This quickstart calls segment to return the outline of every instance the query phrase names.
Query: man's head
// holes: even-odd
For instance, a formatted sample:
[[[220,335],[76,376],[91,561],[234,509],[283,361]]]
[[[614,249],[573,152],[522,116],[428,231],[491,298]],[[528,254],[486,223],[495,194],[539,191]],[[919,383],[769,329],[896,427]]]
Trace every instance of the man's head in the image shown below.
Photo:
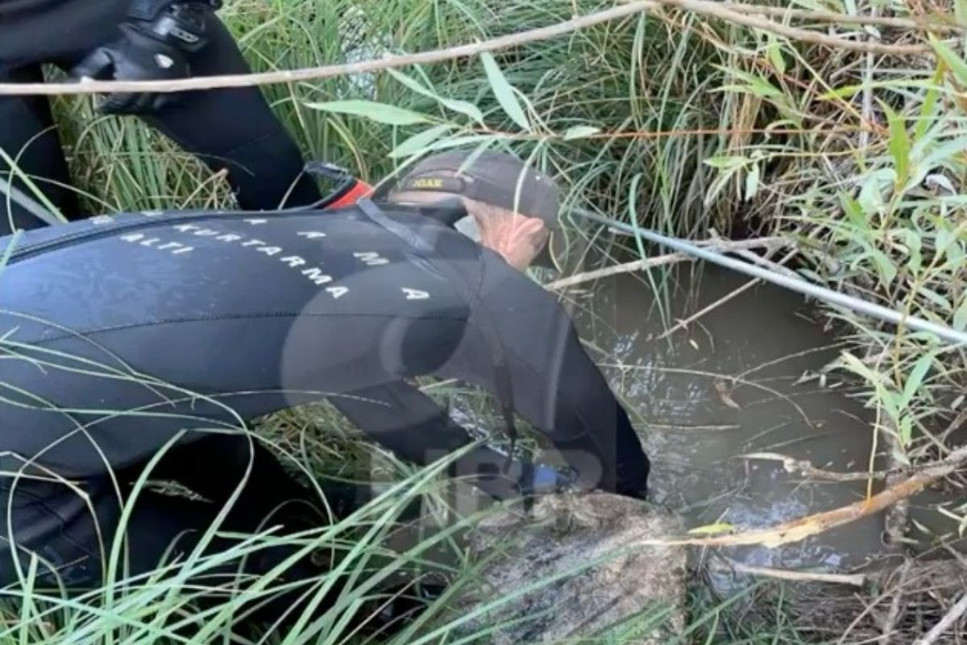
[[[448,152],[429,157],[415,165],[400,181],[388,195],[388,201],[403,204],[431,204],[459,197],[470,217],[469,221],[458,222],[457,228],[504,257],[509,264],[521,270],[530,265],[546,246],[552,230],[558,228],[559,190],[550,178],[529,168],[513,155],[488,151],[477,155],[470,152]]]

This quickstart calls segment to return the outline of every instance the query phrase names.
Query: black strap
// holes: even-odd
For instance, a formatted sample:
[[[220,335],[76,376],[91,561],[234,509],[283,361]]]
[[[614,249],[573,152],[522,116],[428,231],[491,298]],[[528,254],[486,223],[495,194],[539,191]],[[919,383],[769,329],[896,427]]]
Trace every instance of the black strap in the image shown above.
[[[447,275],[453,284],[460,286],[465,298],[471,302],[474,311],[478,312],[481,323],[480,330],[493,358],[496,394],[501,406],[503,418],[511,443],[505,468],[509,466],[512,461],[518,435],[514,415],[514,401],[511,374],[504,349],[491,316],[482,305],[478,290],[468,283],[466,277],[448,265],[441,265],[433,261],[434,247],[408,227],[386,216],[376,204],[369,199],[363,198],[356,203],[368,218],[400,238],[419,253],[421,257],[439,271]]]

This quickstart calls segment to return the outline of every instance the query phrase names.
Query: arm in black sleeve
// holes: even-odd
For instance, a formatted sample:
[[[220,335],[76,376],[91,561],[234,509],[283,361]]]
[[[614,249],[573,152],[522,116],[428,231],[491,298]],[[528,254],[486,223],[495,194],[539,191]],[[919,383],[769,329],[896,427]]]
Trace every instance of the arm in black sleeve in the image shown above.
[[[579,485],[637,497],[644,497],[650,465],[627,415],[598,368],[586,353],[570,318],[554,297],[510,267],[498,262],[488,264],[478,305],[459,349],[441,371],[441,375],[464,380],[494,392],[493,352],[483,335],[477,332],[487,317],[495,329],[510,369],[515,411],[550,439],[554,446],[577,472]]]
[[[399,380],[354,391],[348,396],[331,397],[331,403],[372,439],[393,452],[397,457],[422,466],[429,465],[473,442],[466,430],[452,421],[440,406],[416,387]],[[501,499],[517,496],[522,493],[516,468],[503,472],[506,457],[484,446],[471,449],[452,463],[449,475],[467,481],[488,494]]]
[[[560,319],[560,361],[557,368],[549,366],[547,388],[543,397],[553,408],[553,419],[546,426],[549,437],[568,462],[586,473],[585,481],[593,484],[593,473],[599,474],[597,486],[606,491],[637,497],[645,497],[650,464],[627,414],[610,388],[603,375],[584,350],[576,331],[569,320]],[[523,407],[532,409],[538,419],[542,413],[533,406],[534,396],[522,400]]]

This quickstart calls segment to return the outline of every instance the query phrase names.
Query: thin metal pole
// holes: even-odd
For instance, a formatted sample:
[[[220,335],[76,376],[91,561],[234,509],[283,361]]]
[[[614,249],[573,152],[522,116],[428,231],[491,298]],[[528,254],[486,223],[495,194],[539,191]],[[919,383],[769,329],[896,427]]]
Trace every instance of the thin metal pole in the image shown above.
[[[811,283],[802,278],[785,275],[772,270],[728,257],[718,252],[696,246],[680,239],[666,236],[650,230],[611,220],[583,210],[574,210],[576,214],[635,236],[640,237],[736,271],[747,274],[788,289],[876,318],[896,324],[902,324],[914,330],[930,332],[954,344],[967,344],[967,333],[958,331],[946,325],[907,315],[891,309]]]

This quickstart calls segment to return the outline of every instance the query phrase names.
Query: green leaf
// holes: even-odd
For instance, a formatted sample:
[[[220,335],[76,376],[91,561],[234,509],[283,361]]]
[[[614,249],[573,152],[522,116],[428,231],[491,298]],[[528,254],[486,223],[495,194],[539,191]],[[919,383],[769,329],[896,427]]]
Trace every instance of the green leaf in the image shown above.
[[[967,63],[958,55],[945,43],[937,39],[931,35],[930,38],[932,46],[938,55],[947,65],[961,83],[967,84]]]
[[[783,93],[762,77],[748,72],[733,69],[728,71],[745,82],[747,85],[728,85],[719,89],[726,90],[745,92],[764,98],[774,98],[779,99],[784,97]]]
[[[883,203],[880,183],[877,177],[871,174],[863,182],[857,198],[857,202],[862,209],[865,216],[876,214]],[[869,229],[869,224],[865,227]]]
[[[897,177],[897,188],[902,189],[908,176],[910,164],[910,140],[903,117],[898,114],[885,103],[880,101],[881,106],[887,116],[890,134],[888,145],[894,164]]]
[[[461,100],[442,97],[434,92],[430,89],[423,86],[416,80],[394,69],[390,68],[385,70],[398,81],[410,89],[422,95],[432,98],[451,110],[465,115],[479,123],[483,123],[484,118],[480,109],[471,103]]]
[[[877,249],[873,249],[870,254],[873,260],[883,286],[890,286],[897,275],[897,268],[889,257],[884,253]]]
[[[479,144],[493,140],[493,135],[481,134],[466,135],[448,138],[435,142],[427,147],[427,151],[434,151],[452,148],[474,143]]]
[[[922,268],[922,241],[920,235],[913,230],[905,229],[901,229],[898,233],[903,239],[909,254],[907,265],[913,275],[918,275]]]
[[[849,221],[858,228],[863,229],[868,228],[868,223],[863,209],[860,204],[847,193],[839,192],[840,202]]]
[[[900,410],[900,394],[891,389],[878,389],[879,397],[883,407],[888,416],[894,423],[898,423],[901,417]]]
[[[759,165],[754,163],[746,175],[745,186],[745,200],[751,200],[756,195],[759,184]]]
[[[899,426],[899,435],[902,445],[905,447],[910,444],[912,437],[912,420],[909,416],[905,416],[900,419]]]
[[[951,139],[934,147],[928,155],[923,159],[922,164],[925,168],[931,169],[946,162],[951,161],[960,157],[967,146],[967,136],[961,136],[954,139]]]
[[[940,310],[945,312],[953,309],[951,302],[946,298],[935,291],[926,287],[921,286],[917,293],[919,295],[929,300],[940,308]]]
[[[430,120],[427,116],[413,111],[387,104],[364,100],[343,100],[317,103],[308,103],[306,107],[323,111],[364,117],[377,122],[389,125],[403,126],[429,122]]]
[[[845,368],[864,378],[871,384],[878,384],[878,375],[859,359],[859,358],[848,352],[842,352],[841,359]]]
[[[593,126],[582,125],[580,126],[575,126],[570,128],[564,133],[563,138],[566,141],[584,138],[597,133],[601,131],[601,129]]]
[[[529,131],[531,127],[523,108],[516,96],[513,86],[509,83],[493,57],[489,52],[485,52],[480,55],[493,92],[505,113],[520,127]]]
[[[451,110],[466,115],[478,123],[484,123],[484,118],[483,114],[479,108],[471,103],[463,100],[444,98],[439,98],[440,102],[446,107]]]
[[[939,87],[942,82],[942,73],[939,66],[933,77],[932,84],[925,93],[914,133],[915,140],[919,143],[924,138],[934,116],[936,109],[939,92]]]
[[[786,73],[786,66],[781,47],[775,36],[770,34],[769,37],[769,44],[767,48],[767,54],[770,61],[776,70],[781,75]]]
[[[388,154],[392,158],[398,158],[408,156],[422,152],[429,146],[436,141],[452,127],[448,124],[440,124],[411,136],[400,144]]]
[[[838,99],[849,99],[851,98],[864,89],[864,85],[846,85],[823,93],[818,96],[823,100]]]
[[[736,156],[722,155],[704,160],[705,164],[714,168],[725,169],[731,169],[740,167],[750,162],[749,158],[742,156]]]
[[[904,389],[901,401],[901,411],[910,403],[920,387],[926,375],[932,364],[934,357],[932,353],[923,356],[918,359],[904,385]]]
[[[965,298],[955,312],[953,319],[953,326],[956,330],[963,331],[967,328],[967,298]]]
[[[429,88],[425,87],[416,80],[401,72],[395,69],[389,68],[385,71],[390,74],[396,80],[410,89],[422,95],[435,99],[439,99],[439,96]]]

